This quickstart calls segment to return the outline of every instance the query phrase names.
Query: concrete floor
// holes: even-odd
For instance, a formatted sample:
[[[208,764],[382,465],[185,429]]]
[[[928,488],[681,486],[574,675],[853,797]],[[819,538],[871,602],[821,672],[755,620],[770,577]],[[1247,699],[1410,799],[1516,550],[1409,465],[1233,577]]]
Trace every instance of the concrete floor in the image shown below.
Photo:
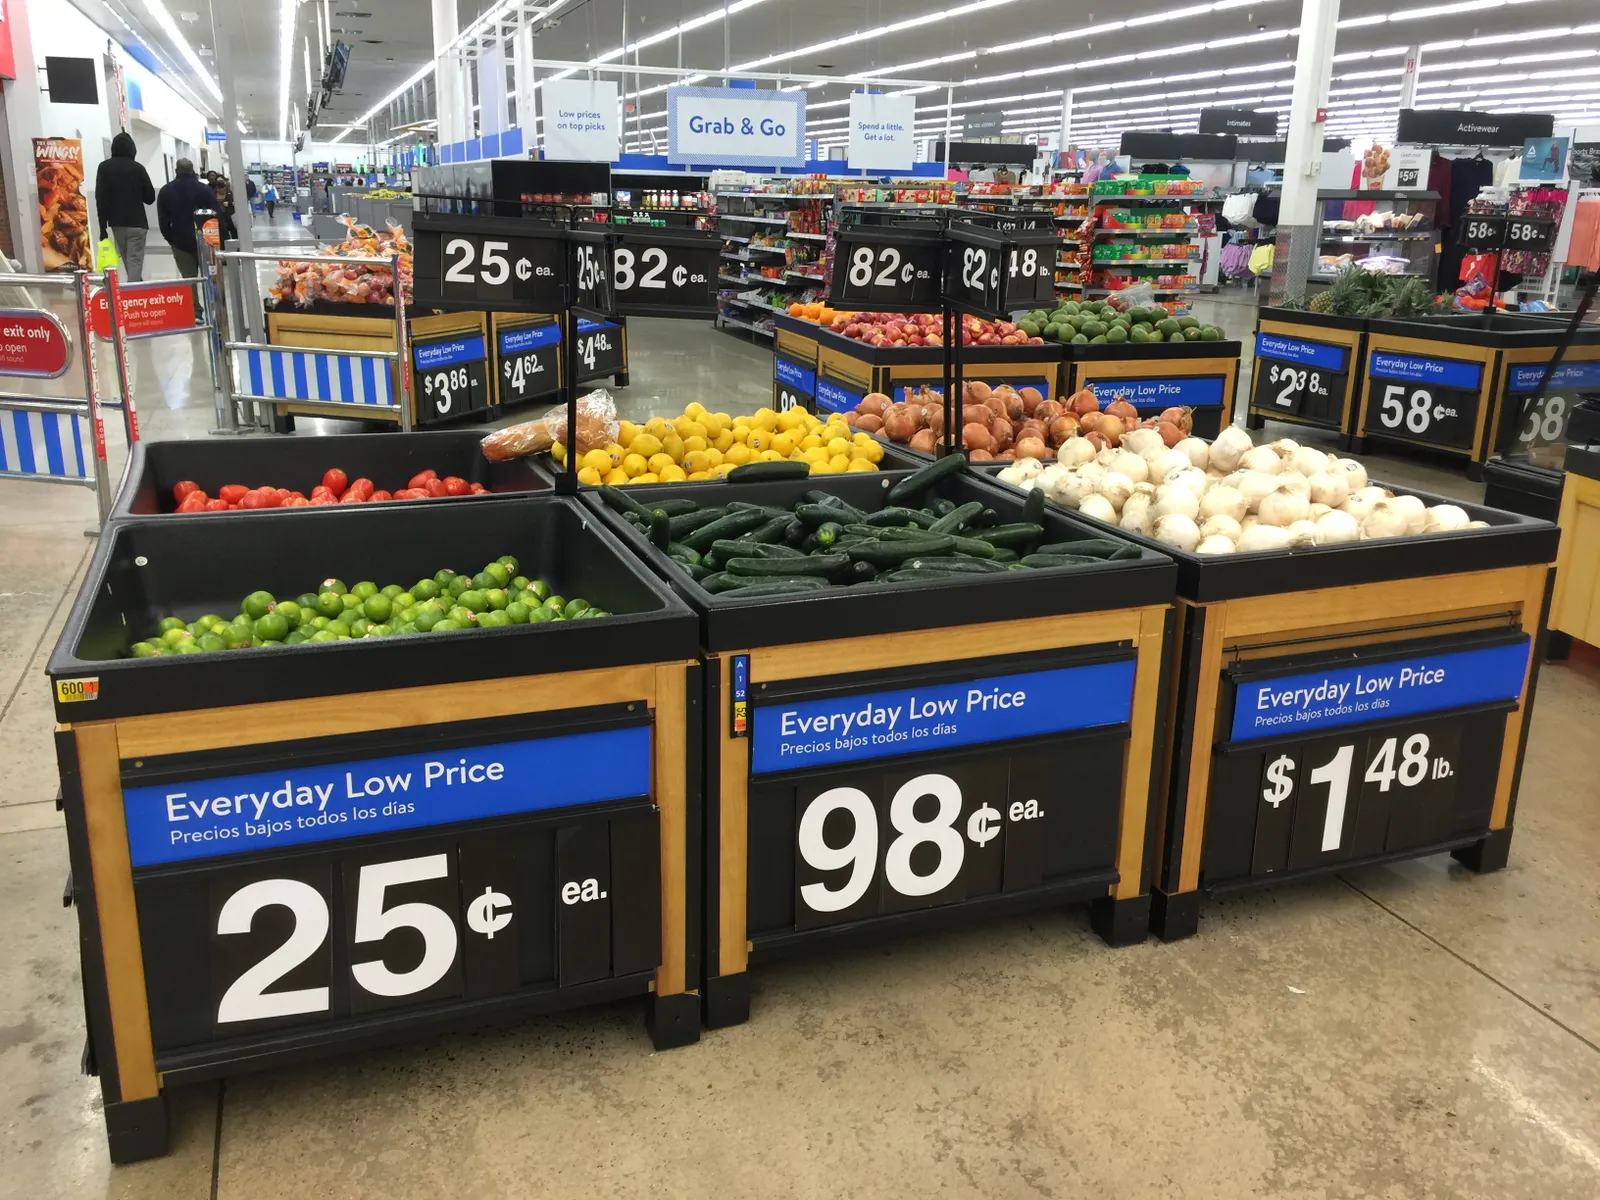
[[[1600,666],[1579,661],[1545,668],[1532,725],[1510,868],[1481,879],[1440,857],[1210,903],[1196,939],[1109,951],[1076,909],[757,969],[750,1024],[709,1034],[695,1047],[653,1054],[633,1004],[599,1008],[175,1092],[170,1156],[117,1169],[107,1163],[96,1082],[77,1073],[83,1035],[73,913],[59,906],[66,865],[43,667],[87,564],[92,498],[82,490],[0,483],[0,1000],[0,1193],[10,1196],[139,1198],[633,1196],[909,1197],[1352,1198],[1591,1198],[1600,1195],[1600,826]],[[626,412],[644,415],[699,399],[717,408],[753,407],[769,396],[770,348],[701,327],[636,321]],[[134,362],[147,437],[200,437],[212,418],[205,370],[178,339],[139,345]],[[1474,499],[1482,493],[1453,469],[1371,456],[1375,475]],[[1253,322],[1249,306],[1207,300],[1200,314],[1243,336]]]

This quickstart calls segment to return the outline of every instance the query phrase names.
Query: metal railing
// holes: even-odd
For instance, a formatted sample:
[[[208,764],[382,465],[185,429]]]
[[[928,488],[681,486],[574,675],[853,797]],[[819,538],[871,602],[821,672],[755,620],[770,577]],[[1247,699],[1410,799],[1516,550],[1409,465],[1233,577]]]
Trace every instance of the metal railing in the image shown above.
[[[49,397],[0,390],[0,478],[87,486],[96,493],[98,524],[103,524],[109,512],[111,497],[106,442],[91,329],[92,295],[87,274],[76,270],[69,274],[4,276],[7,285],[65,288],[73,293],[77,323],[76,352],[82,374],[83,396]],[[0,313],[0,324],[4,318],[43,317],[62,334],[67,356],[60,371],[49,373],[0,367],[0,376],[58,378],[70,372],[73,343],[56,316],[43,307],[7,309]]]

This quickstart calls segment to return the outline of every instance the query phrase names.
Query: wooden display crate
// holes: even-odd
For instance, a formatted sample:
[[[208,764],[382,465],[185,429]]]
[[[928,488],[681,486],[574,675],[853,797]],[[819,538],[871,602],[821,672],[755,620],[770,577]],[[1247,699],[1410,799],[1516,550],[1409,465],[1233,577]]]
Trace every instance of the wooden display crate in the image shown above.
[[[1600,450],[1573,446],[1568,448],[1561,499],[1560,526],[1562,534],[1550,620],[1551,628],[1592,645],[1600,646]]]

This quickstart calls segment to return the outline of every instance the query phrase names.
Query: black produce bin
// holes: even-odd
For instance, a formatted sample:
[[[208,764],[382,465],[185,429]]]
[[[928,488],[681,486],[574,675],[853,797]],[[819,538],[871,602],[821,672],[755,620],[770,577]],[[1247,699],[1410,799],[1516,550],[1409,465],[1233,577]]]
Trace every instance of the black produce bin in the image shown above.
[[[373,690],[694,657],[697,627],[690,611],[579,502],[550,495],[483,505],[433,504],[326,507],[308,511],[211,514],[201,539],[185,524],[157,518],[128,517],[108,528],[47,668],[53,679],[98,677],[100,691],[91,715],[94,719],[343,693],[353,696]],[[474,571],[506,553],[515,555],[528,578],[542,578],[561,596],[581,596],[616,615],[579,621],[140,659],[125,657],[131,644],[152,633],[162,616],[232,615],[245,595],[260,588],[282,597],[310,591],[325,577],[406,584],[445,568]],[[82,704],[60,704],[56,711],[63,722],[86,719]]]
[[[885,454],[877,465],[879,473],[912,469],[926,464],[929,457],[907,447],[879,439]],[[657,495],[678,498],[692,495],[680,489],[716,483],[708,479],[678,483],[666,483],[635,485],[635,496],[647,504],[646,495]],[[537,454],[526,459],[542,486],[551,486],[557,477],[567,472],[547,454]],[[862,472],[869,478],[874,475],[870,472]],[[824,480],[831,476],[817,476]],[[594,490],[584,485],[586,491]]]
[[[1555,523],[1559,515],[1563,473],[1497,455],[1489,460],[1484,468],[1485,504],[1497,509]]]
[[[484,485],[495,498],[548,490],[549,482],[530,469],[527,460],[492,462],[483,457],[480,432],[462,431],[350,434],[311,437],[258,437],[137,442],[133,448],[125,483],[112,507],[112,518],[175,515],[173,488],[179,481],[193,481],[214,498],[220,487],[233,483],[253,487],[269,484],[309,495],[329,468],[343,469],[350,480],[367,477],[381,490],[402,490],[413,475],[431,467],[442,478],[453,475]],[[399,501],[395,504],[421,504],[425,501]],[[489,496],[451,498],[487,500]],[[213,517],[223,514],[186,514]]]
[[[646,535],[592,494],[586,497],[635,553],[657,570],[700,617],[703,648],[711,652],[883,630],[940,629],[987,620],[1049,616],[1170,603],[1173,586],[1170,560],[1151,549],[1136,559],[1089,565],[953,577],[946,581],[859,585],[748,600],[735,593],[709,594],[649,542]],[[674,486],[673,496],[721,506],[735,500],[788,507],[807,491],[825,489],[867,512],[885,508],[884,494],[904,474],[897,472],[814,476],[794,480],[751,483],[704,482]],[[965,472],[942,479],[923,501],[942,497],[958,504],[980,499],[998,511],[1002,523],[1020,520],[1022,496]],[[1044,517],[1046,543],[1102,536],[1096,524],[1048,507]],[[629,489],[645,505],[659,485]],[[977,604],[992,606],[981,614],[968,606]]]

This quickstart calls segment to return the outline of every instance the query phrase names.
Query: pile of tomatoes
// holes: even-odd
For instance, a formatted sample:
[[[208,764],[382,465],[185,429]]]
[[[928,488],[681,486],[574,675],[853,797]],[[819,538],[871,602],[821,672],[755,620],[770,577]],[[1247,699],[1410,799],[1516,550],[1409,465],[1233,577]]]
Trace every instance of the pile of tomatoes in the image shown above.
[[[371,480],[363,477],[351,481],[343,470],[335,468],[327,471],[308,496],[299,491],[265,485],[252,489],[240,484],[223,485],[213,498],[194,481],[181,481],[172,488],[177,512],[186,513],[304,507],[397,500],[416,500],[487,494],[488,488],[457,476],[440,477],[434,470],[428,469],[413,475],[404,488],[392,491],[377,489]]]

